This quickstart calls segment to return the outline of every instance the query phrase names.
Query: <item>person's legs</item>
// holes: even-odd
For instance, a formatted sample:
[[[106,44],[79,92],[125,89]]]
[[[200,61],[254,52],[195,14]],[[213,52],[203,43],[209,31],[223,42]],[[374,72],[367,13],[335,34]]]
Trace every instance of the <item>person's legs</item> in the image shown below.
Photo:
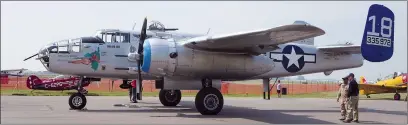
[[[132,96],[131,97],[131,102],[136,103],[137,103],[137,98],[136,100],[137,96],[137,92],[136,94],[137,90],[136,92],[136,87],[131,87]]]
[[[353,110],[354,108],[353,113],[353,121],[358,121],[358,112],[359,114],[358,109],[358,105],[359,97],[357,96],[355,96],[354,101],[354,106]]]
[[[343,99],[340,105],[341,111],[340,110],[341,114],[341,119],[339,120],[345,120],[346,116],[346,111],[347,113],[346,108],[346,104],[344,100]]]
[[[347,100],[346,105],[346,117],[345,121],[350,121],[352,118],[352,106],[351,97]]]
[[[356,105],[356,101],[355,100],[357,99],[356,96],[351,96],[348,102],[346,103],[348,103],[347,106],[347,116],[345,121],[347,122],[351,122],[355,116],[354,115],[356,110],[356,106],[354,105]]]

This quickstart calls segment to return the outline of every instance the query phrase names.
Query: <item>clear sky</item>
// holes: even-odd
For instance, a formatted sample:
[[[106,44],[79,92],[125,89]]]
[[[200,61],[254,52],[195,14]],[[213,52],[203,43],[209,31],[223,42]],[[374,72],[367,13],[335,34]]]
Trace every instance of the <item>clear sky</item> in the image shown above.
[[[130,30],[136,21],[136,28],[139,32],[144,17],[147,16],[149,20],[157,20],[161,22],[167,27],[172,28],[176,27],[181,32],[205,34],[210,27],[210,34],[225,33],[272,27],[292,23],[296,20],[302,20],[326,30],[326,34],[315,38],[315,45],[327,45],[346,41],[350,41],[356,44],[361,44],[362,35],[369,6],[376,3],[385,5],[395,13],[395,46],[393,58],[384,63],[372,63],[365,61],[364,65],[359,68],[336,71],[329,76],[324,76],[322,72],[304,76],[308,78],[339,78],[351,72],[358,76],[364,75],[367,79],[372,80],[385,75],[391,74],[395,71],[407,72],[407,1],[377,1],[371,2],[367,1],[351,2],[340,1],[310,2],[258,1],[254,2],[246,1],[203,2],[205,1],[195,2],[191,1],[153,2],[142,1],[138,2],[110,2],[106,1],[84,2],[77,1],[63,2],[52,1],[46,2],[10,2],[1,1],[1,69],[25,68],[37,71],[46,70],[38,60],[32,59],[24,62],[23,59],[38,52],[40,48],[49,43],[64,39],[93,35],[97,29],[112,28]]]

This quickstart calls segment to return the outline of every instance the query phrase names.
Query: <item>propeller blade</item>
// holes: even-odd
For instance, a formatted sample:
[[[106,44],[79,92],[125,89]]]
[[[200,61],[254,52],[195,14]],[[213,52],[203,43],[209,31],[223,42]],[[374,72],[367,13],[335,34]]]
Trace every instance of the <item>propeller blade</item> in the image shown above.
[[[37,54],[39,53],[35,54],[23,60],[25,61],[33,57],[39,55]]]
[[[146,36],[147,24],[147,18],[145,18],[143,24],[141,32],[141,35],[139,40],[138,55],[139,53],[138,68],[138,85],[137,85],[139,88],[139,99],[141,99],[142,82],[141,69],[143,57],[143,48],[144,40],[146,39],[147,35]]]
[[[141,36],[139,40],[138,54],[141,54],[143,52],[143,48],[144,40],[146,39],[147,35],[146,36],[147,26],[147,18],[145,18],[143,23],[141,32]]]

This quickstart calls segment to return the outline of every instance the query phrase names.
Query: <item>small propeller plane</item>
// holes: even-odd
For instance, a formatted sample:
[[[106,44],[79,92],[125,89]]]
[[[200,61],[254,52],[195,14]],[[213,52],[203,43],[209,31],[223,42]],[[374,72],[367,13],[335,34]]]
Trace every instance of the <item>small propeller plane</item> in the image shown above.
[[[98,30],[95,36],[83,37],[59,41],[48,45],[43,48],[36,54],[26,59],[36,56],[48,71],[61,74],[79,76],[79,81],[77,87],[78,92],[70,96],[69,104],[72,109],[81,109],[85,107],[86,103],[85,95],[79,91],[87,81],[99,80],[97,78],[112,78],[123,79],[125,84],[129,80],[138,80],[137,85],[138,100],[142,100],[142,80],[154,80],[156,89],[160,89],[159,100],[165,106],[177,106],[181,99],[181,90],[199,90],[195,98],[196,109],[203,115],[216,115],[222,110],[224,102],[223,97],[220,91],[221,85],[221,80],[226,81],[258,79],[263,79],[264,87],[264,93],[269,92],[270,78],[273,78],[323,72],[328,76],[335,70],[347,69],[361,67],[363,63],[360,46],[351,44],[322,46],[314,46],[314,38],[325,34],[325,31],[304,21],[296,21],[290,24],[265,29],[216,35],[199,35],[171,32],[179,29],[167,29],[159,23],[155,22],[148,27],[146,17],[140,32],[109,29]]]
[[[393,74],[391,74],[383,78],[378,80],[376,83],[372,83],[368,82],[367,81],[362,75],[360,78],[360,82],[359,87],[360,91],[360,95],[366,95],[368,99],[370,94],[374,94],[391,93],[395,93],[394,96],[394,100],[400,100],[401,97],[399,93],[406,92],[407,92],[408,74],[406,73],[396,72]]]
[[[77,85],[78,81],[79,83],[80,78],[75,76],[60,75],[50,79],[41,79],[38,77],[34,75],[30,75],[27,79],[26,84],[27,88],[34,90],[48,90],[55,91],[70,90],[74,90],[79,87]],[[91,79],[87,79],[81,84],[81,88],[86,87],[90,84]],[[86,94],[88,90],[82,89],[81,92],[82,93]]]

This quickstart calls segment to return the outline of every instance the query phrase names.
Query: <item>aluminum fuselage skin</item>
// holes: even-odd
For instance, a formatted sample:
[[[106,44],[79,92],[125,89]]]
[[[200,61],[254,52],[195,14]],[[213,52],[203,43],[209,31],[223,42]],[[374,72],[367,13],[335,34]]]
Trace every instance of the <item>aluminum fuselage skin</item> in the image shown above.
[[[142,76],[144,80],[156,80],[164,78],[187,79],[194,81],[200,81],[204,78],[210,78],[216,80],[243,80],[281,77],[346,69],[359,67],[363,65],[363,57],[359,54],[335,53],[329,53],[318,50],[315,46],[305,44],[293,43],[281,44],[278,49],[261,55],[255,55],[201,51],[188,48],[173,40],[155,39],[150,39],[145,42],[148,46],[144,48],[150,52],[143,57],[150,56],[148,60],[144,59]],[[48,71],[61,74],[104,78],[129,79],[138,79],[137,70],[138,63],[130,54],[135,54],[134,48],[138,48],[139,43],[138,38],[134,35],[130,35],[130,42],[124,43],[113,43],[109,42],[101,43],[80,43],[80,48],[79,52],[60,53],[49,53],[49,63],[46,67]],[[77,60],[92,52],[99,52],[99,60],[95,69],[90,67],[94,64],[74,63],[69,63],[75,60]],[[298,56],[295,61],[288,60],[288,53],[291,48],[297,48],[293,50]],[[177,53],[176,57],[169,57],[173,53]],[[70,47],[72,43],[68,43]],[[175,40],[183,38],[180,37]]]

